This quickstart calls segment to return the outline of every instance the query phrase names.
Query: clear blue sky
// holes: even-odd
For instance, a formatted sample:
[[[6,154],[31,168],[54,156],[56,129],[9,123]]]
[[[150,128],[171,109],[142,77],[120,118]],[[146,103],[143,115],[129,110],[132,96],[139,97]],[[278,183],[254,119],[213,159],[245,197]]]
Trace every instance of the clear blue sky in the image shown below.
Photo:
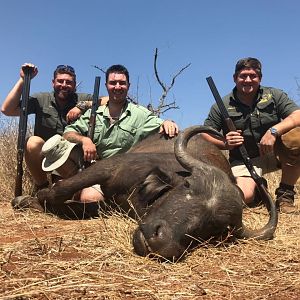
[[[263,84],[280,88],[284,90],[299,103],[300,99],[295,77],[300,77],[300,41],[299,37],[300,25],[300,0],[290,0],[218,1],[184,0],[129,0],[125,1],[79,0],[54,0],[50,1],[32,0],[23,1],[15,0],[1,1],[0,20],[1,47],[0,52],[1,67],[0,78],[0,95],[1,103],[18,78],[19,67],[25,62],[33,62],[39,67],[39,75],[31,82],[31,92],[50,91],[53,71],[57,64],[70,64],[76,69],[78,82],[82,82],[79,88],[81,92],[93,92],[94,77],[102,74],[91,66],[96,65],[105,69],[109,66],[117,63],[124,64],[129,70],[131,78],[131,94],[136,95],[137,83],[140,104],[148,104],[151,98],[155,105],[162,92],[154,77],[153,62],[155,47],[159,49],[158,66],[160,77],[168,85],[172,77],[179,69],[189,63],[192,65],[178,77],[174,87],[169,94],[169,101],[175,100],[180,109],[171,111],[162,117],[174,119],[182,128],[203,122],[214,101],[205,79],[208,75],[213,77],[221,95],[226,95],[233,87],[232,75],[236,61],[240,58],[250,56],[258,57],[263,62]],[[106,94],[103,77],[100,94]]]

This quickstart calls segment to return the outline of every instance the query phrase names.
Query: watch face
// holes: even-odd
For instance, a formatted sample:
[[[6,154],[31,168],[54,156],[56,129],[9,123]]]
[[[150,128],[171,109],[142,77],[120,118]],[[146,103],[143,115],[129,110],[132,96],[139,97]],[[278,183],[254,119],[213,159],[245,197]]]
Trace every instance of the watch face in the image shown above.
[[[76,106],[78,108],[81,110],[85,110],[86,108],[86,103],[83,101],[81,101],[77,103]]]
[[[272,127],[271,129],[270,127],[270,131],[272,135],[277,136],[278,132],[277,133],[277,129]]]

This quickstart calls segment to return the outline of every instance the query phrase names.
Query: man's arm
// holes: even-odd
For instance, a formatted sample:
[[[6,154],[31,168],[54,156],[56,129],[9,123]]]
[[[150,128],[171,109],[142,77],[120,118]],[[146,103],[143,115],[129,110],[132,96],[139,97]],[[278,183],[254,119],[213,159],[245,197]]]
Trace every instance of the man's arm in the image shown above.
[[[66,116],[66,119],[68,123],[72,122],[79,118],[82,115],[89,109],[92,107],[92,101],[90,100],[86,101],[80,101],[75,107],[70,110]],[[107,101],[108,103],[109,97],[107,96],[101,96],[99,99],[99,106],[102,105],[106,105]]]
[[[20,70],[20,78],[12,89],[7,96],[4,101],[1,108],[1,112],[7,116],[20,116],[20,100],[22,92],[24,81],[24,75],[23,68],[27,66],[31,67],[33,68],[33,72],[31,78],[31,79],[35,77],[37,75],[38,71],[37,67],[30,63],[26,63],[24,64],[23,64]]]
[[[277,131],[277,135],[280,136],[286,133],[292,129],[300,126],[300,110],[295,110],[288,116],[280,122],[273,126],[271,127],[276,129]],[[274,145],[276,141],[276,137],[272,134],[270,130],[267,130],[267,131],[263,136],[260,141],[260,151],[261,155],[263,155],[273,151]]]
[[[213,104],[211,108],[209,113],[203,124],[204,126],[208,126],[213,128],[218,131],[224,131],[224,128],[222,128],[222,117],[218,108],[216,104]],[[222,150],[229,150],[229,148],[228,144],[226,140],[226,136],[225,135],[223,140],[219,137],[213,136],[209,134],[205,133],[201,133],[201,136],[208,141],[212,143]]]
[[[201,135],[203,138],[217,146],[219,149],[224,150],[229,150],[228,144],[225,138],[223,139],[217,138],[212,136],[212,135],[205,133],[201,133]]]
[[[277,124],[273,126],[273,127],[277,129],[279,136],[284,134],[291,130],[292,129],[300,126],[300,109],[293,111],[292,113],[280,122]]]
[[[96,160],[97,156],[97,151],[96,146],[90,138],[82,135],[80,133],[73,131],[68,131],[63,134],[63,137],[67,140],[74,143],[81,144],[82,146],[84,158],[84,161],[89,161]]]

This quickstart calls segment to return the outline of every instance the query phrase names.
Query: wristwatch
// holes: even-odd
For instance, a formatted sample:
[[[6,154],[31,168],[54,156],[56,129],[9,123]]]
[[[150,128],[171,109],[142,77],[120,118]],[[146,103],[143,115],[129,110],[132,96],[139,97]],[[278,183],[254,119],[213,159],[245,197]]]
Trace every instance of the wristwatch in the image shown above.
[[[84,112],[89,108],[87,102],[85,101],[79,101],[75,106],[81,110],[83,112]]]
[[[276,128],[272,127],[269,129],[269,130],[272,135],[277,138],[279,135],[278,130]]]

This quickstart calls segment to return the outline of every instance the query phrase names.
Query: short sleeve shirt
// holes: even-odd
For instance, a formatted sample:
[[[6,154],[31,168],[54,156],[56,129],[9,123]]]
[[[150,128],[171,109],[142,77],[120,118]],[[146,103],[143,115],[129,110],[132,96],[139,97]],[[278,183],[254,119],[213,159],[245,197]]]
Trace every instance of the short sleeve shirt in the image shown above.
[[[258,95],[257,99],[252,108],[240,102],[236,96],[236,88],[228,95],[222,99],[231,119],[234,123],[236,129],[241,130],[245,141],[244,144],[248,153],[250,158],[259,157],[259,152],[258,143],[269,128],[280,122],[294,111],[300,108],[281,90],[270,87],[265,87],[261,86]],[[223,130],[225,134],[227,131],[226,125],[216,104],[214,104],[211,109],[207,118],[204,123],[204,125],[212,127],[219,131]],[[236,149],[232,149],[229,154],[230,161],[237,160],[241,160],[240,152]]]
[[[92,95],[82,93],[74,94],[74,98],[69,101],[64,109],[61,109],[57,106],[54,95],[54,92],[50,93],[38,93],[34,94],[29,98],[27,112],[28,110],[28,114],[35,114],[34,134],[46,140],[56,134],[62,135],[65,127],[67,125],[66,116],[70,109],[74,107],[78,101],[92,101]]]
[[[95,128],[93,141],[96,146],[99,158],[106,158],[116,154],[125,152],[138,142],[151,134],[158,131],[163,121],[148,110],[142,106],[127,102],[119,119],[115,123],[111,125],[108,107],[107,105],[98,107],[96,117]],[[89,110],[72,124],[68,125],[65,129],[65,132],[77,132],[85,136],[87,135],[90,114],[90,110]]]

